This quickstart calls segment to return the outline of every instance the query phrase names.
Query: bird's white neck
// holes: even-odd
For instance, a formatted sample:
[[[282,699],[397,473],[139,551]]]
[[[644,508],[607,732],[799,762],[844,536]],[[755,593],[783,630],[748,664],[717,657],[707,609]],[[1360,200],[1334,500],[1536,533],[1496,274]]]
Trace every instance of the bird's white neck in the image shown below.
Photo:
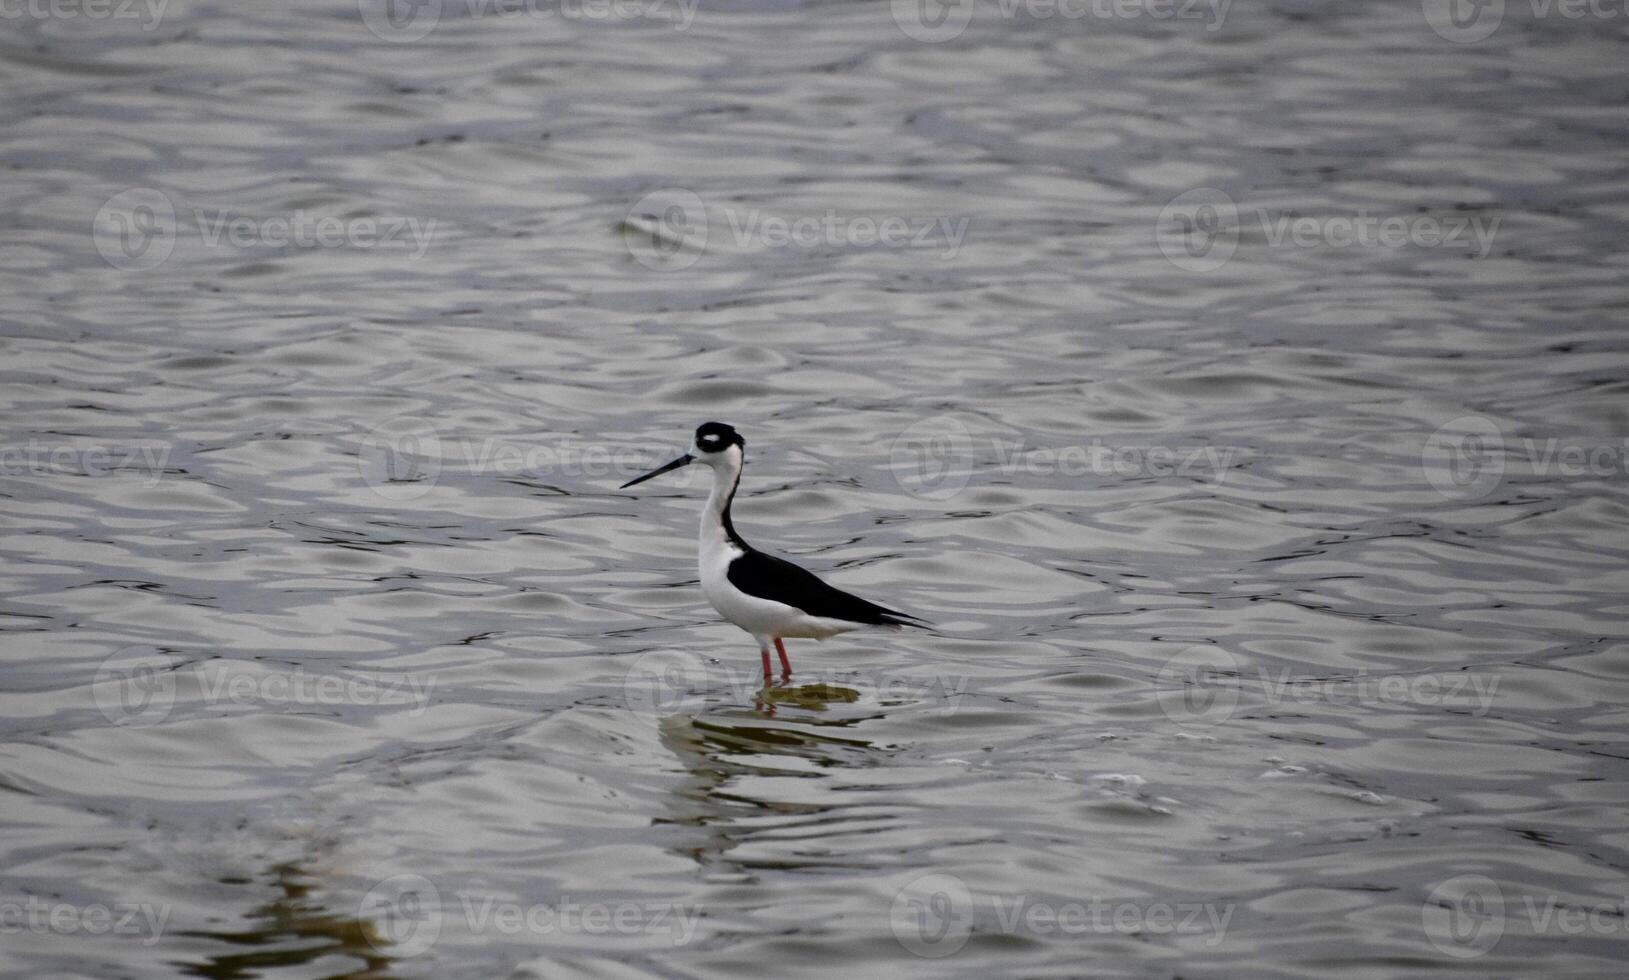
[[[732,547],[744,549],[744,544],[735,532],[731,519],[730,509],[742,470],[743,460],[739,448],[731,448],[717,465],[709,465],[713,472],[713,485],[700,521],[700,543],[703,553]]]

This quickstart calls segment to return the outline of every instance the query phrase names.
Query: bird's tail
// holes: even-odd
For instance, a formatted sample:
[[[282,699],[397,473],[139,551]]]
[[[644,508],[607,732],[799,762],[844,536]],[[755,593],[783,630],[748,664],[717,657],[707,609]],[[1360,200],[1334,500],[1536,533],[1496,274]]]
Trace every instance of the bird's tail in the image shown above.
[[[922,629],[932,629],[934,624],[919,617],[889,609],[885,609],[881,618],[883,625],[895,630],[907,627]]]

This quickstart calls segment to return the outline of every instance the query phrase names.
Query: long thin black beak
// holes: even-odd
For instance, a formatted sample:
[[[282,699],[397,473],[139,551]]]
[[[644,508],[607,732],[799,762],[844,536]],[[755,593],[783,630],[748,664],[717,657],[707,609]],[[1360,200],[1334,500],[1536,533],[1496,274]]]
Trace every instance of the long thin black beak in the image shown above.
[[[618,489],[625,489],[691,463],[695,460],[695,456],[687,453],[660,467],[634,479],[623,485]]]

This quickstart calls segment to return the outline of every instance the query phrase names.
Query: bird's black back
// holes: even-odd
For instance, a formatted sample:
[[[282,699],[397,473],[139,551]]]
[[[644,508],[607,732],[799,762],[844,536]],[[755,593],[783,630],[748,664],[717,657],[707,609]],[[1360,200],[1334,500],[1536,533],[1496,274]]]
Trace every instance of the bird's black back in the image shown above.
[[[732,561],[727,571],[727,579],[738,589],[754,597],[787,603],[813,616],[874,625],[927,627],[926,623],[918,618],[876,604],[833,587],[806,570],[792,563],[747,547],[744,554]]]

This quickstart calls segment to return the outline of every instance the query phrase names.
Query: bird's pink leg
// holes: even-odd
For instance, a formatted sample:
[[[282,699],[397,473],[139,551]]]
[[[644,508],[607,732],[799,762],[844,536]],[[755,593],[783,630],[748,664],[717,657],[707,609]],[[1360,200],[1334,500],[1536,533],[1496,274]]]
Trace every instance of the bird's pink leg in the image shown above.
[[[788,656],[781,637],[774,637],[774,643],[777,650],[783,671],[783,679],[790,677],[792,672]],[[767,651],[765,651],[765,665],[767,671],[768,663]]]
[[[772,680],[772,672],[769,649],[766,647],[761,650],[764,683],[766,687],[769,686]]]

